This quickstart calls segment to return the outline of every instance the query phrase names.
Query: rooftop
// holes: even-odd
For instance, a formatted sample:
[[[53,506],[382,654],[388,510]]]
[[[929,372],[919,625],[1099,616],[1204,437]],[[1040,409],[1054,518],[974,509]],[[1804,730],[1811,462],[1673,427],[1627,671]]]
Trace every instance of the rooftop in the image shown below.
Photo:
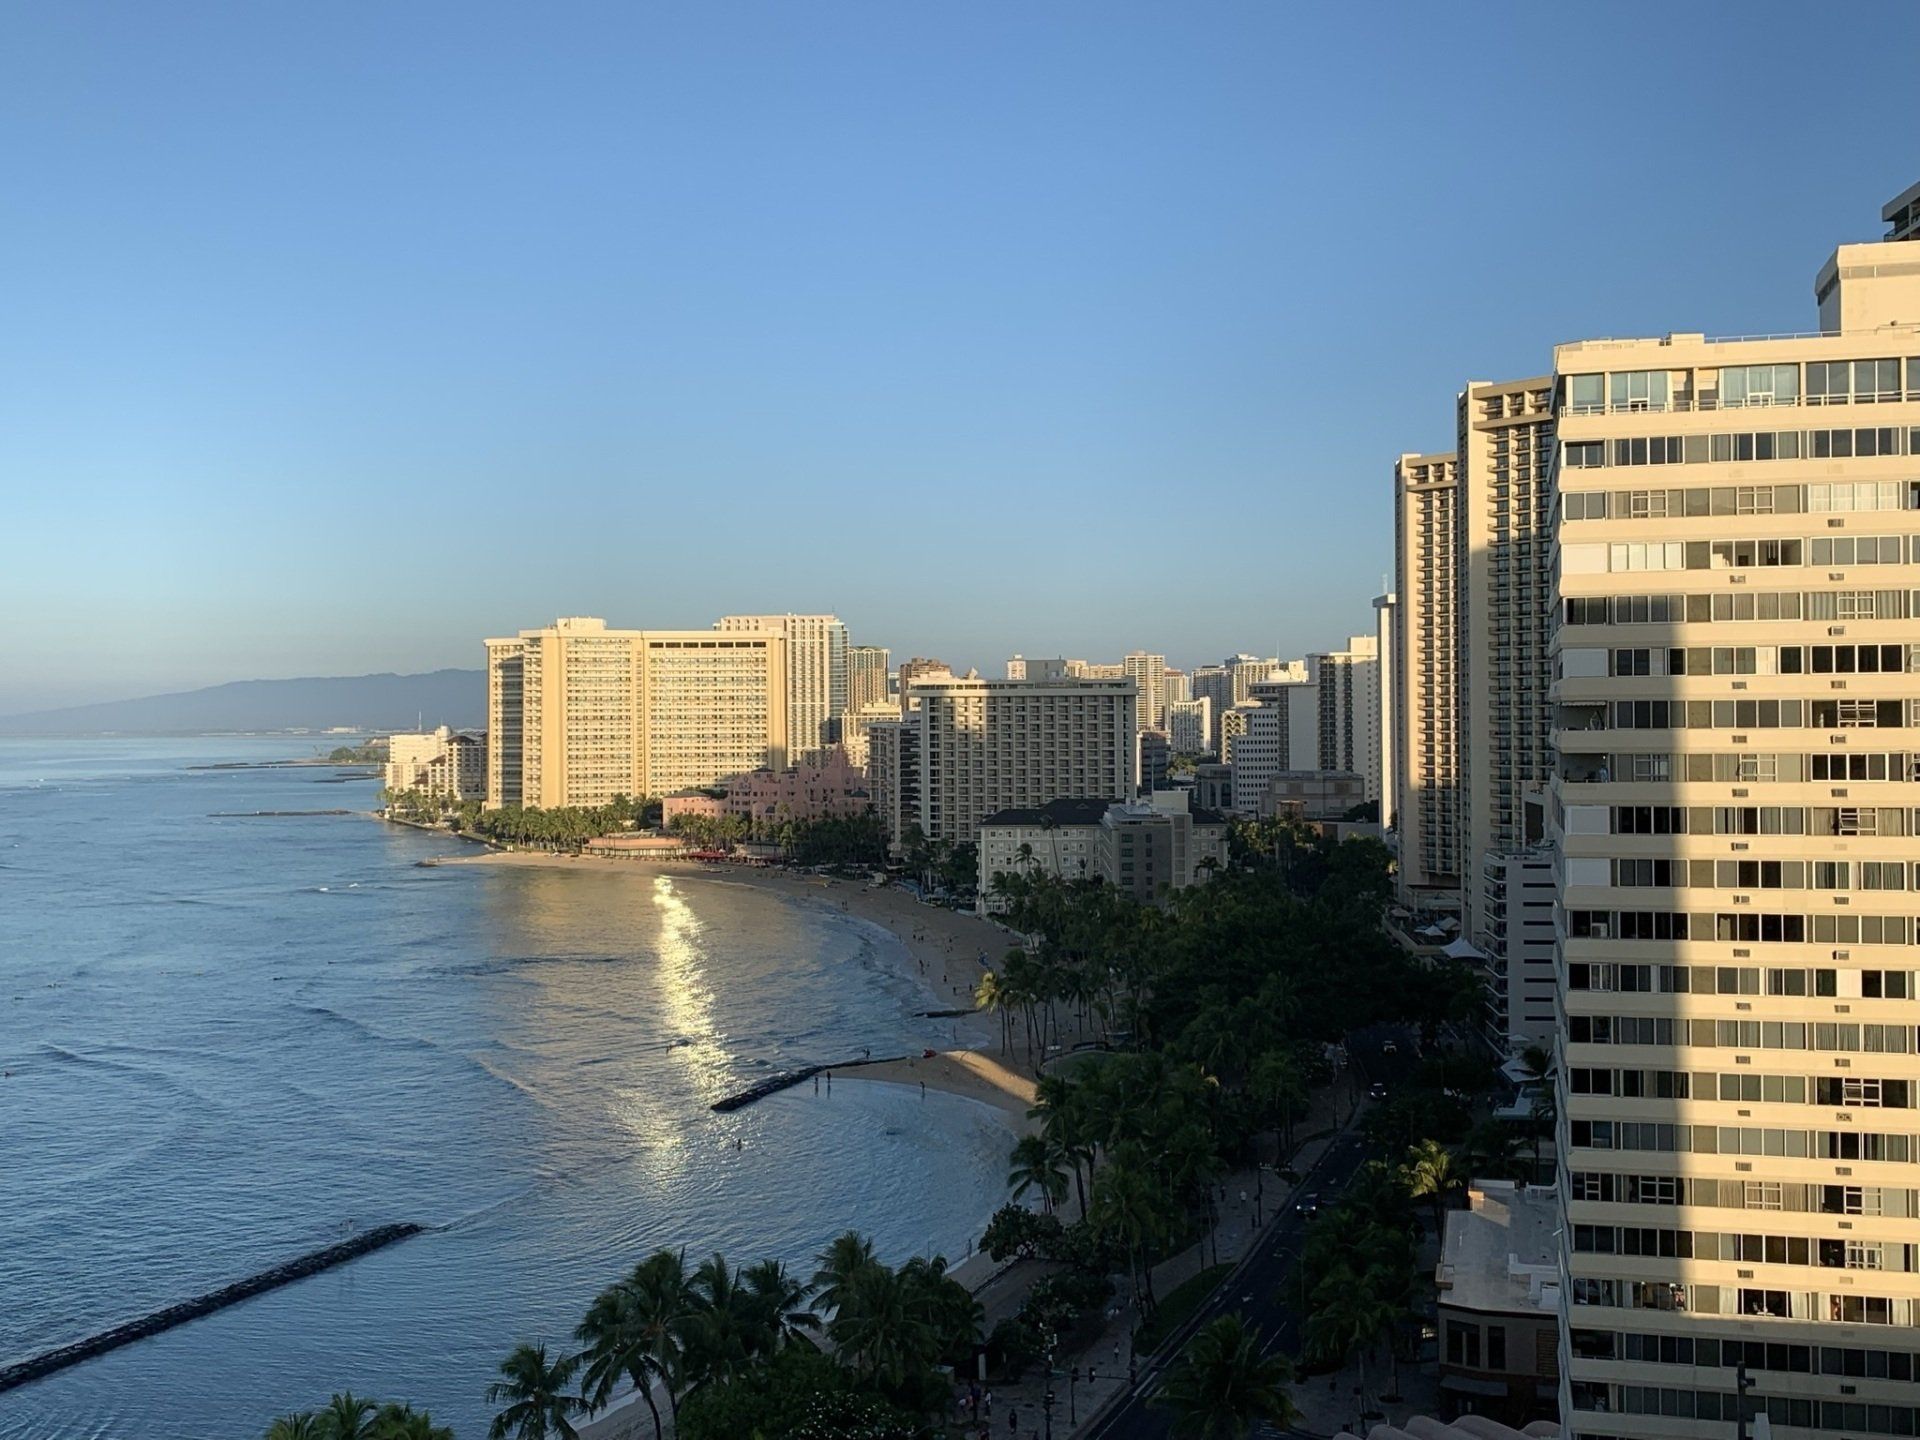
[[[1441,1257],[1436,1273],[1440,1305],[1489,1312],[1558,1314],[1557,1230],[1560,1224],[1556,1192],[1550,1187],[1520,1186],[1508,1181],[1475,1181],[1469,1190],[1470,1209],[1447,1214]]]

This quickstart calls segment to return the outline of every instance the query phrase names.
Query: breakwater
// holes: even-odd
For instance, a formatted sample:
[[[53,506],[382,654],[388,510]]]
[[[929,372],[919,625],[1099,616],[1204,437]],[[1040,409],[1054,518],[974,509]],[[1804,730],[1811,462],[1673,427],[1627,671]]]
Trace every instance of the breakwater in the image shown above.
[[[309,1253],[203,1295],[176,1304],[77,1341],[0,1368],[0,1394],[108,1352],[210,1314],[254,1296],[324,1271],[422,1232],[423,1227],[412,1222],[378,1226],[336,1244]]]
[[[765,1077],[747,1088],[713,1103],[710,1108],[713,1112],[726,1113],[738,1110],[767,1096],[798,1085],[821,1073],[855,1069],[865,1065],[887,1063],[908,1058],[903,1055],[877,1058],[863,1057],[835,1063],[811,1065]]]

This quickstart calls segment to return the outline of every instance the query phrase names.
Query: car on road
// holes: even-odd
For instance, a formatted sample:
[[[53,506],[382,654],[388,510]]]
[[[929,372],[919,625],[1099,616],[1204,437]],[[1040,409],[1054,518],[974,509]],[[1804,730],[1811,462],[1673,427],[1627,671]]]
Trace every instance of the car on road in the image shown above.
[[[1383,1042],[1381,1048],[1381,1054],[1384,1056],[1390,1056],[1397,1055],[1398,1051],[1397,1043],[1390,1039]]]
[[[1293,1204],[1295,1213],[1310,1221],[1316,1218],[1320,1209],[1321,1197],[1316,1191],[1302,1196]]]
[[[1387,1087],[1383,1082],[1375,1081],[1368,1087],[1368,1098],[1375,1101],[1384,1101],[1387,1097]]]

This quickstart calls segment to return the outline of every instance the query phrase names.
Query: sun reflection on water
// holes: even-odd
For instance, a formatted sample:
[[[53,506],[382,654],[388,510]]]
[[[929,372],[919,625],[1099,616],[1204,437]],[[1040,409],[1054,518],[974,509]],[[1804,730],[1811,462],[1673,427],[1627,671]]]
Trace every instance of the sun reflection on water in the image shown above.
[[[663,1030],[677,1039],[680,1055],[688,1062],[700,1087],[717,1099],[730,1077],[730,1060],[714,1018],[714,995],[707,981],[701,937],[703,923],[678,892],[671,876],[661,875],[654,878],[652,900],[660,915],[661,928],[658,939],[659,989],[663,1007]]]

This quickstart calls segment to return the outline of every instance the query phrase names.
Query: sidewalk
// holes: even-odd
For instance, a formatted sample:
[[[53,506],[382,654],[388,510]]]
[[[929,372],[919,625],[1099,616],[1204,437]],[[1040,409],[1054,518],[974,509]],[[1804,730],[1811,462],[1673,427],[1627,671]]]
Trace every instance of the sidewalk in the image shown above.
[[[1106,1321],[1091,1339],[1072,1352],[1056,1354],[1052,1435],[1062,1440],[1086,1426],[1101,1409],[1129,1391],[1129,1368],[1135,1363],[1130,1340],[1139,1318],[1124,1290],[1110,1301]],[[1162,1302],[1175,1287],[1215,1263],[1216,1242],[1219,1264],[1234,1265],[1251,1251],[1257,1241],[1290,1206],[1297,1188],[1273,1173],[1232,1172],[1217,1182],[1227,1198],[1219,1204],[1214,1240],[1195,1245],[1153,1267],[1153,1290]],[[1043,1400],[1050,1383],[1042,1360],[1017,1383],[992,1388],[992,1415],[980,1417],[992,1440],[1045,1440],[1047,1425]],[[1316,1137],[1300,1143],[1284,1167],[1306,1176],[1355,1110],[1352,1090],[1344,1083],[1316,1097],[1314,1106],[1295,1128]],[[1030,1285],[1057,1266],[1025,1261],[976,1292],[986,1311],[985,1329],[1014,1314]]]

